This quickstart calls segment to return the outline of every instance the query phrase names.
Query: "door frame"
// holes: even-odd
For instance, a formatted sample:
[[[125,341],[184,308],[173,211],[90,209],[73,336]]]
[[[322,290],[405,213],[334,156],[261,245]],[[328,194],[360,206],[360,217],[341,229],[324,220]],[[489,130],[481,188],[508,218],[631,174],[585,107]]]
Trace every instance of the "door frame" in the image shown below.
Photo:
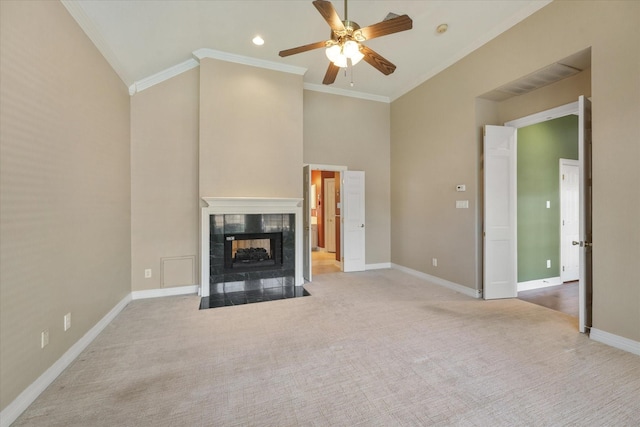
[[[336,249],[336,243],[335,239],[336,229],[336,225],[335,190],[335,186],[336,178],[324,178],[322,181],[322,191],[324,195],[323,199],[324,203],[323,207],[324,211],[323,219],[324,225],[324,247],[327,252],[335,253]],[[327,203],[327,194],[332,194],[327,189],[328,182],[333,183],[332,193],[333,199],[333,203]],[[331,231],[329,225],[329,214],[332,209],[333,211],[333,227]],[[331,249],[328,244],[328,236],[332,236],[333,242],[333,246]]]
[[[515,144],[516,150],[518,142],[517,129],[545,122],[570,115],[579,115],[579,101],[574,101],[574,102],[550,109],[546,110],[523,117],[506,122],[504,125],[509,127],[516,128]],[[517,276],[517,247],[514,268]],[[517,218],[517,205],[516,203],[514,214]],[[516,163],[516,175],[517,173],[517,161]],[[562,233],[559,229],[557,233]],[[554,286],[556,283],[552,283]]]
[[[519,128],[574,114],[580,117],[581,101],[584,97],[580,96],[578,101],[520,118],[505,123],[505,126]],[[579,320],[579,328],[580,332],[587,332],[588,327],[582,322],[589,323],[591,314],[591,310],[586,305],[585,301],[587,290],[586,288],[587,284],[581,273],[581,277],[579,281],[579,307],[580,313]],[[581,212],[581,228],[584,226],[583,221],[583,207],[581,202],[580,210]],[[583,262],[581,257],[581,272],[587,267]],[[582,123],[579,123],[578,133],[582,132]],[[580,175],[583,176],[584,170],[580,167]],[[517,131],[515,144],[517,148]],[[580,183],[582,193],[583,182]],[[517,260],[515,266],[517,270]]]
[[[342,175],[343,172],[348,170],[348,167],[343,165],[338,165],[318,164],[310,163],[303,165],[303,172],[307,166],[308,167],[310,176],[312,171],[321,171],[338,172]],[[304,257],[309,259],[309,268],[312,269],[312,256],[311,245],[304,248]],[[305,203],[303,209],[304,210],[303,215],[310,220],[311,214],[310,204]],[[343,254],[344,242],[344,232],[343,227],[340,227],[340,240],[341,254]],[[308,187],[303,193],[311,194],[311,180],[307,183],[303,180],[303,186],[308,184]],[[310,238],[311,229],[304,231],[308,233],[309,240]],[[341,261],[340,265],[340,269],[343,269]]]

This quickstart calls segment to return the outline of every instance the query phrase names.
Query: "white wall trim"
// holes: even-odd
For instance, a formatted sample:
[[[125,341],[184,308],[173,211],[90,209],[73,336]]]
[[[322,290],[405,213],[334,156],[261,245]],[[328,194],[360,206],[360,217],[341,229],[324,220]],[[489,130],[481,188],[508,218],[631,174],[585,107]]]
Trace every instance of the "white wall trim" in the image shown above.
[[[206,48],[202,48],[192,52],[193,58],[168,68],[145,78],[136,81],[128,87],[130,96],[163,82],[194,68],[200,66],[200,60],[204,58],[209,58],[247,65],[278,71],[300,75],[305,75],[307,68],[293,66],[229,53]]]
[[[199,61],[204,58],[216,59],[246,65],[283,72],[300,75],[305,75],[307,68],[300,67],[249,57],[216,50],[208,48],[202,48],[193,52],[193,56]]]
[[[390,269],[391,267],[391,263],[377,263],[375,264],[366,264],[365,266],[365,270],[369,270],[386,269]]]
[[[536,124],[566,116],[579,113],[578,105],[578,101],[543,111],[524,117],[513,120],[505,123],[505,126],[511,127],[520,128]]]
[[[194,59],[190,59],[181,63],[171,67],[133,83],[129,88],[129,94],[132,96],[148,88],[163,82],[194,68],[199,66],[199,62]]]
[[[62,4],[103,56],[126,85],[133,80],[132,76],[124,74],[125,68],[108,44],[102,36],[100,31],[96,27],[94,23],[85,12],[81,1],[61,0]]]
[[[589,336],[592,340],[629,352],[636,355],[640,355],[640,342],[636,341],[594,328],[591,328]]]
[[[348,170],[347,166],[336,165],[316,164],[305,164],[302,166],[309,166],[310,170],[329,171],[335,171],[340,172]]]
[[[200,285],[190,285],[188,286],[183,286],[167,288],[152,289],[148,290],[134,291],[131,294],[132,300],[146,299],[153,298],[161,297],[182,295],[197,294],[200,288]]]
[[[398,90],[391,96],[391,101],[394,101],[417,87],[481,47],[513,26],[517,24],[554,0],[541,0],[532,2],[526,7],[521,9],[513,15],[500,22],[488,32],[481,37],[477,39],[463,50],[457,53],[441,63],[440,66],[433,68],[424,74],[411,81],[409,81]]]
[[[434,276],[415,270],[393,263],[391,263],[391,268],[397,269],[404,272],[414,276],[444,287],[448,288],[455,291],[469,296],[475,298],[481,298],[481,291],[474,289]]]
[[[361,99],[379,102],[387,103],[391,102],[390,98],[386,96],[376,95],[362,92],[352,91],[330,86],[326,85],[313,84],[309,83],[304,83],[303,88],[307,90],[326,93],[336,95],[344,96]]]
[[[560,277],[550,277],[548,278],[540,279],[523,282],[519,282],[517,285],[517,292],[538,289],[554,286],[560,285],[563,283]]]
[[[13,423],[36,399],[88,346],[102,331],[132,300],[131,294],[128,294],[79,340],[68,349],[60,358],[29,386],[12,402],[0,413],[0,427],[7,427]]]

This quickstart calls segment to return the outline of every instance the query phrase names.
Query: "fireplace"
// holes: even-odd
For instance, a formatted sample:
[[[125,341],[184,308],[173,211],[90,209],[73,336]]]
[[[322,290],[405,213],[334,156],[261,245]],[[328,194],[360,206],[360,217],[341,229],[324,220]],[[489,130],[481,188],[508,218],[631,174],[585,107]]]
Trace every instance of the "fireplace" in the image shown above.
[[[282,269],[283,265],[282,231],[277,233],[253,233],[225,234],[224,239],[224,273],[269,269]]]
[[[204,197],[203,201],[208,205],[202,208],[201,223],[201,284],[200,295],[205,297],[210,295],[210,287],[220,283],[224,283],[280,277],[293,277],[296,286],[302,286],[304,282],[302,275],[302,235],[302,199],[284,198],[220,198]]]

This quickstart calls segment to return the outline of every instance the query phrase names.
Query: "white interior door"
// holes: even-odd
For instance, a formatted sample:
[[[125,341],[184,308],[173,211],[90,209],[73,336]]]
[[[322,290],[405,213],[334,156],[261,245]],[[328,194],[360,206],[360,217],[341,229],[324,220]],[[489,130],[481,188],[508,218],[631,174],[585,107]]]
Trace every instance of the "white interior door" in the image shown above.
[[[366,266],[365,261],[365,173],[362,171],[344,171],[342,174],[343,179],[341,188],[342,196],[342,208],[341,212],[343,222],[342,226],[343,234],[343,249],[342,253],[343,259],[343,271],[347,272],[364,271]]]
[[[560,159],[560,195],[561,201],[560,205],[561,213],[561,269],[560,274],[562,282],[574,281],[579,279],[579,269],[580,265],[579,261],[580,253],[579,246],[572,243],[579,240],[580,208],[579,191],[580,187],[579,172],[579,163],[577,160],[565,159]]]
[[[513,298],[517,296],[517,222],[516,145],[516,129],[511,127],[491,126],[485,126],[484,135],[484,229],[483,254],[484,258],[483,281],[483,299]]]
[[[325,225],[325,250],[332,253],[336,251],[336,226],[335,222],[336,218],[335,210],[336,206],[335,201],[335,178],[328,178],[324,180],[323,188],[324,190],[324,203]]]
[[[580,247],[579,296],[579,330],[584,333],[591,327],[592,323],[592,207],[592,162],[591,113],[591,102],[582,95],[578,99],[579,111],[578,142],[579,146],[580,202],[580,222],[579,239],[577,243]]]
[[[312,256],[311,252],[312,248],[311,223],[311,196],[310,192],[311,186],[311,170],[309,165],[303,167],[303,227],[304,231],[303,240],[303,278],[310,283],[312,280]]]

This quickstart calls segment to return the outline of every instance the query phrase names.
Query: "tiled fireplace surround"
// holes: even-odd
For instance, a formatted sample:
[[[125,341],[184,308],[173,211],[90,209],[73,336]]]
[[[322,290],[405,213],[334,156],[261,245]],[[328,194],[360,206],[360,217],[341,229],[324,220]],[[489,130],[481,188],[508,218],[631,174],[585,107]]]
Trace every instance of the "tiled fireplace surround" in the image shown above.
[[[210,287],[212,283],[232,282],[260,278],[268,278],[278,276],[294,276],[296,286],[302,286],[302,199],[294,198],[233,198],[203,197],[206,206],[202,208],[201,217],[201,282],[200,296],[205,297],[210,296]],[[282,231],[283,255],[283,268],[279,270],[267,269],[236,273],[224,273],[224,235],[234,233],[272,233]]]

